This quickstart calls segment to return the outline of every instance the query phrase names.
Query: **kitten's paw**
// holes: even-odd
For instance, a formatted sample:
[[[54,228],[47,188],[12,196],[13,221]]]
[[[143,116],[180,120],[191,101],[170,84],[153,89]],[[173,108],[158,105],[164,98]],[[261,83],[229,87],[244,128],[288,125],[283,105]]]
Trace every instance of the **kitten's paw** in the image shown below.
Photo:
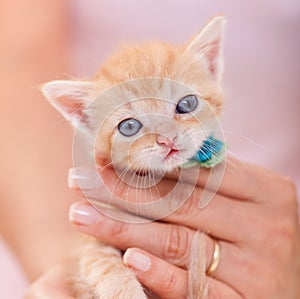
[[[112,299],[146,299],[148,298],[142,289],[138,288],[140,289],[135,290],[126,287],[125,289],[120,292],[122,293],[115,294],[117,295],[111,298]]]
[[[128,282],[125,284],[119,284],[117,285],[111,284],[94,291],[93,296],[89,297],[95,299],[146,299],[148,298],[139,282],[135,281],[131,281],[133,282]]]
[[[94,241],[86,244],[83,248],[77,261],[77,269],[74,269],[73,282],[73,288],[76,299],[147,299],[142,286],[135,276],[134,272],[123,264],[120,251],[109,246],[106,246]]]

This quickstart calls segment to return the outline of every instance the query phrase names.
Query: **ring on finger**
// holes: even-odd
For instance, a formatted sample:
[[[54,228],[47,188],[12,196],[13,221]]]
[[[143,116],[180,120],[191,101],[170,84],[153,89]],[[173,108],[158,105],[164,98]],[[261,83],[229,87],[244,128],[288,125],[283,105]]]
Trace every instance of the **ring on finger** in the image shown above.
[[[207,275],[210,276],[215,272],[218,266],[220,261],[221,251],[220,244],[217,240],[213,239],[214,244],[214,248],[212,261],[206,272]]]

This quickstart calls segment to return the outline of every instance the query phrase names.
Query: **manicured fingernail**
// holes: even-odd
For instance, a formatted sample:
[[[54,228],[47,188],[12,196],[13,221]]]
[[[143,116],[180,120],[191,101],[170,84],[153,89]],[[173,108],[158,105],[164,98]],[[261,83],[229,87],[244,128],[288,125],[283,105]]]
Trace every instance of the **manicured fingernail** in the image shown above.
[[[133,249],[129,248],[129,250],[128,248],[123,256],[123,260],[124,264],[134,269],[135,270],[143,272],[147,272],[150,268],[151,264],[151,261],[149,257]]]
[[[83,167],[79,167],[77,168],[73,168],[69,169],[68,176],[68,187],[71,188],[79,188],[83,190],[91,190],[97,188],[102,185],[101,180],[96,170]]]
[[[95,223],[101,220],[101,215],[94,207],[87,205],[75,203],[70,207],[69,214],[69,218],[70,222],[75,223],[82,225],[90,225]]]

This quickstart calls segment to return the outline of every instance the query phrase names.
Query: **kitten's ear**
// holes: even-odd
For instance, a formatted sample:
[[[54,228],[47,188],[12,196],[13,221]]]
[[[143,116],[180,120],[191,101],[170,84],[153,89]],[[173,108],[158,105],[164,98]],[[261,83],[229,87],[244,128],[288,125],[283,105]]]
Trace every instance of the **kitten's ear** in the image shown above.
[[[85,109],[89,103],[93,99],[93,95],[95,92],[95,83],[86,81],[68,81],[60,80],[58,81],[53,81],[49,82],[42,86],[41,90],[44,95],[53,106],[69,121],[75,126],[81,121],[81,122],[85,121],[84,115]]]
[[[202,30],[202,31],[193,38],[184,50],[183,55],[185,56],[186,54],[193,59],[199,60],[203,65],[211,76],[218,82],[219,82],[222,76],[223,70],[223,55],[222,51],[223,45],[224,29],[226,22],[224,15],[219,15],[212,18],[208,23]]]

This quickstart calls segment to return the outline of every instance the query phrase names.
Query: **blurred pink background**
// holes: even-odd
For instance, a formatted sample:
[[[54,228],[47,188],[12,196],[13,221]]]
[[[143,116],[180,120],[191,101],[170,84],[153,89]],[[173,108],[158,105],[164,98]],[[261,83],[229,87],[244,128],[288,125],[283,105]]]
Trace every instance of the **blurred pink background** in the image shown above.
[[[300,0],[268,0],[262,1],[218,0],[192,0],[182,1],[166,0],[158,2],[147,0],[92,0],[86,1],[74,0],[69,2],[70,20],[73,41],[70,54],[74,68],[72,75],[81,77],[92,76],[104,59],[121,44],[128,41],[137,42],[159,39],[179,44],[184,42],[204,25],[211,16],[221,12],[225,13],[228,20],[225,43],[225,78],[226,102],[223,127],[231,152],[239,158],[268,167],[293,178],[300,188],[300,141],[299,134],[300,122],[299,117],[300,109]],[[26,284],[22,274],[4,246],[0,243],[0,299],[20,298]]]

